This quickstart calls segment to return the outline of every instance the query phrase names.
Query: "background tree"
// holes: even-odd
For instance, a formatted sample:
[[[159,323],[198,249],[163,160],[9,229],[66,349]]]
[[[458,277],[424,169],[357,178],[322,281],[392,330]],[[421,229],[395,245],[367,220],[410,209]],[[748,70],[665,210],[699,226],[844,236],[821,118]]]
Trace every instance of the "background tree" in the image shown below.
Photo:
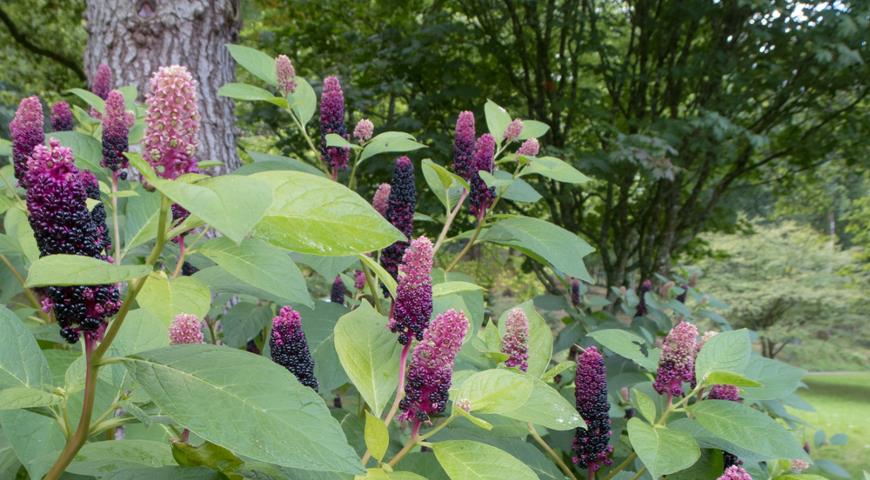
[[[239,166],[235,146],[234,117],[232,102],[216,95],[220,85],[234,81],[235,66],[225,45],[236,41],[240,24],[240,0],[205,1],[201,0],[167,1],[161,0],[141,0],[134,2],[118,0],[89,0],[85,14],[88,33],[88,43],[84,55],[86,71],[93,72],[100,63],[107,63],[114,72],[116,85],[137,84],[141,95],[147,90],[147,80],[159,66],[177,64],[188,67],[199,84],[198,93],[198,105],[202,119],[199,157],[204,160],[220,160],[229,171]]]

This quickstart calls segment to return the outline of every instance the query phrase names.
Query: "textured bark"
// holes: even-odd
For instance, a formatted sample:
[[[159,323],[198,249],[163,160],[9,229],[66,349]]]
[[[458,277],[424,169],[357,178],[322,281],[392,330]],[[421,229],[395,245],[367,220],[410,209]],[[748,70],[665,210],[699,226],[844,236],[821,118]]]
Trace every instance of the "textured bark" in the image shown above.
[[[223,84],[234,81],[234,63],[224,44],[236,41],[240,27],[240,0],[88,0],[85,15],[89,39],[84,58],[85,69],[90,77],[101,62],[109,65],[114,75],[113,88],[134,83],[143,99],[149,77],[161,66],[177,64],[187,67],[198,83],[198,105],[202,120],[198,158],[202,160],[219,160],[226,166],[219,173],[234,170],[240,165],[235,145],[233,102],[229,99],[217,96],[217,91]]]

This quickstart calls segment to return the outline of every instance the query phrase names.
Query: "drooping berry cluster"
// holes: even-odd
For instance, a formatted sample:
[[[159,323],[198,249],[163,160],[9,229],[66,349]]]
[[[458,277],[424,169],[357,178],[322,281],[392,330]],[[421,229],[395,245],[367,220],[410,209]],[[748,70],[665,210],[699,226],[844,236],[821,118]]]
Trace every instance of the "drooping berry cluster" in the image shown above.
[[[594,345],[577,355],[576,363],[575,390],[576,406],[577,410],[588,425],[586,429],[576,428],[573,446],[574,455],[573,460],[576,465],[595,473],[602,465],[610,465],[611,461],[609,457],[612,452],[613,448],[609,443],[611,435],[611,422],[608,414],[609,408],[607,393],[606,375],[603,357]]]
[[[196,161],[195,156],[198,145],[199,122],[200,118],[197,106],[196,82],[185,67],[175,65],[167,67],[162,67],[149,79],[149,90],[146,96],[147,111],[146,118],[146,132],[144,140],[144,154],[161,178],[173,179],[183,174],[196,171]]]
[[[653,387],[660,394],[669,394],[675,396],[682,395],[682,383],[686,382],[695,387],[694,365],[697,348],[696,344],[698,333],[697,328],[693,324],[683,321],[673,328],[665,338],[655,381]]]
[[[295,70],[290,59],[285,55],[281,54],[276,59],[276,75],[279,91],[285,96],[294,93],[296,88]]]
[[[577,307],[579,306],[581,301],[580,288],[580,283],[578,279],[574,278],[571,281],[571,287],[570,298],[572,306]]]
[[[416,190],[414,178],[414,167],[408,156],[402,156],[396,160],[395,167],[386,210],[386,219],[409,239],[413,233],[413,217],[416,206]],[[381,256],[381,264],[395,279],[398,274],[398,266],[408,245],[408,241],[398,241],[384,249]]]
[[[73,120],[73,115],[69,105],[66,101],[60,101],[53,104],[51,108],[50,119],[50,123],[53,131],[57,132],[64,131],[70,131],[74,129]]]
[[[200,344],[204,343],[203,327],[203,323],[196,315],[183,313],[176,315],[169,328],[170,343],[173,345],[184,344]]]
[[[111,251],[112,245],[111,240],[106,223],[107,216],[104,204],[100,200],[100,192],[98,179],[91,171],[82,171],[81,174],[86,192],[88,198],[99,202],[91,208],[91,216],[97,228],[99,239],[98,245],[107,253]]]
[[[510,357],[505,361],[505,366],[518,368],[521,372],[526,372],[528,368],[528,344],[529,330],[528,319],[524,311],[520,308],[514,308],[508,314],[505,326],[505,334],[502,341],[502,353],[506,354]]]
[[[469,111],[464,111],[460,113],[456,122],[453,150],[453,170],[459,175],[469,181],[477,171],[473,169],[473,162],[476,139],[475,118],[473,113]]]
[[[57,139],[51,139],[48,146],[37,145],[29,158],[27,168],[27,204],[30,214],[29,219],[41,256],[56,254],[71,254],[107,260],[104,250],[107,244],[105,223],[97,220],[104,219],[105,212],[94,214],[88,210],[87,199],[97,180],[88,172],[81,172],[75,167],[71,149],[61,146]],[[76,343],[81,332],[97,333],[104,324],[106,318],[116,313],[120,307],[119,294],[116,284],[89,286],[48,287],[44,290],[48,296],[50,305],[61,328],[61,335],[71,343]]]
[[[645,296],[647,292],[651,292],[653,287],[651,280],[644,280],[641,284],[636,291],[639,301],[636,310],[635,317],[645,316],[648,312],[648,308],[646,302]]]
[[[494,167],[495,141],[492,135],[488,134],[484,134],[477,141],[473,157],[473,168],[471,180],[470,207],[471,213],[480,219],[484,216],[487,210],[492,204],[495,194],[495,189],[487,186],[479,174],[480,171],[493,172]]]
[[[345,285],[340,275],[337,275],[335,278],[331,288],[330,297],[330,302],[342,305],[344,304],[344,298],[347,290]]]
[[[405,251],[402,263],[399,267],[399,275],[396,298],[389,324],[390,331],[398,334],[398,342],[406,346],[413,338],[421,340],[428,325],[433,308],[431,274],[433,262],[433,245],[427,237],[421,236],[411,242],[410,247]]]
[[[339,170],[346,169],[348,165],[349,149],[340,147],[327,147],[326,136],[331,133],[347,139],[347,131],[345,123],[345,108],[343,92],[338,77],[330,76],[324,79],[320,110],[321,132],[321,152],[323,160],[331,167],[334,177]]]
[[[448,392],[451,385],[454,362],[468,329],[468,321],[463,313],[450,309],[436,317],[426,330],[422,339],[413,352],[405,386],[405,397],[400,403],[401,414],[399,419],[417,424],[430,421],[431,417],[440,414],[445,410],[449,396]]]
[[[39,97],[31,96],[21,100],[13,119],[9,124],[12,143],[14,174],[20,185],[26,188],[26,176],[28,160],[35,146],[43,144],[45,140],[44,129],[44,119],[42,106]]]
[[[753,480],[750,474],[742,467],[737,465],[733,465],[725,469],[724,473],[716,480]]]
[[[118,90],[112,90],[108,95],[102,117],[102,145],[103,153],[101,165],[115,172],[128,167],[128,161],[124,154],[128,149],[128,120],[123,95]]]
[[[314,373],[314,362],[311,356],[305,335],[302,329],[300,314],[289,306],[281,307],[278,316],[274,317],[272,324],[272,331],[270,341],[271,354],[273,361],[289,370],[297,378],[300,383],[317,391],[319,385]]]

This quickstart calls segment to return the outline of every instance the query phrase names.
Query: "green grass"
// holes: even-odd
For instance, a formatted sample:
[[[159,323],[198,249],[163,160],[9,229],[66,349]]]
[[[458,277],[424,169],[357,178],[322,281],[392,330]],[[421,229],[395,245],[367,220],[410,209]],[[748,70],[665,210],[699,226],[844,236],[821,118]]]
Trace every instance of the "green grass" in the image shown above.
[[[813,433],[819,429],[824,430],[827,438],[837,433],[844,433],[848,435],[848,443],[844,446],[836,446],[826,445],[812,450],[812,458],[817,459],[827,459],[836,462],[850,473],[852,479],[863,480],[862,470],[870,471],[870,372],[847,372],[842,373],[813,373],[804,379],[810,389],[800,391],[800,396],[815,408],[817,412],[793,411],[799,416],[811,424],[806,431],[806,436],[812,446]],[[837,478],[826,474],[829,478]]]

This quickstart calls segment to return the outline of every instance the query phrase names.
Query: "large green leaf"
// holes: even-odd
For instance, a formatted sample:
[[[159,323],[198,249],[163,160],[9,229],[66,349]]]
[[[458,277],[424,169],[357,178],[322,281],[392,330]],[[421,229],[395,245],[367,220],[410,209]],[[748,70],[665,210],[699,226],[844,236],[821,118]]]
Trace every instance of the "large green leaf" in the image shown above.
[[[31,262],[33,262],[40,258],[40,253],[34,237],[34,233],[29,223],[27,215],[21,208],[11,208],[7,212],[3,219],[4,228],[8,236],[16,241],[20,251],[24,254],[25,258]]]
[[[526,402],[517,409],[506,412],[500,412],[503,416],[539,425],[549,429],[562,431],[586,427],[586,423],[577,412],[576,407],[568,401],[556,390],[540,379],[534,379],[533,389]]]
[[[743,372],[749,361],[751,353],[751,344],[748,329],[739,329],[741,330],[728,331],[720,333],[707,340],[698,354],[695,365],[696,378],[699,383],[704,381],[706,376],[712,371],[725,371],[739,374]]]
[[[247,175],[263,171],[286,170],[299,171],[319,176],[324,176],[324,172],[316,167],[297,159],[289,157],[253,151],[247,151],[248,155],[253,159],[253,163],[244,165],[237,170],[232,174]]]
[[[125,242],[122,257],[126,255],[130,250],[155,238],[157,233],[161,195],[156,192],[149,192],[140,186],[133,190],[139,194],[127,200],[124,221],[125,226],[124,230]]]
[[[0,389],[0,410],[12,410],[26,408],[40,407],[52,405],[59,403],[62,399],[60,396],[53,394],[41,389],[26,387],[9,387],[11,388]]]
[[[537,174],[560,182],[581,185],[589,181],[590,179],[572,166],[560,159],[553,157],[540,157],[530,159],[529,165],[521,171],[523,175]]]
[[[279,97],[275,97],[271,92],[256,86],[243,83],[228,83],[221,86],[218,91],[218,95],[221,96],[240,100],[253,101],[264,101],[279,105],[286,105],[286,100]]]
[[[131,468],[116,472],[100,477],[100,480],[226,480],[227,477],[221,473],[204,467],[191,467],[166,466],[162,467],[151,468],[145,467]]]
[[[249,47],[233,44],[227,44],[226,46],[234,60],[245,69],[270,85],[277,86],[277,76],[275,64],[275,59],[260,51]]]
[[[386,451],[389,444],[389,433],[387,427],[382,419],[366,411],[365,414],[366,419],[365,424],[365,440],[366,446],[376,460],[381,461]]]
[[[471,412],[482,413],[503,413],[515,410],[523,406],[528,400],[534,388],[534,383],[531,377],[513,372],[505,369],[490,369],[473,374],[460,385],[450,395],[452,399],[470,402]]]
[[[663,426],[651,426],[638,418],[631,418],[628,423],[627,428],[630,442],[638,456],[652,476],[657,479],[661,476],[681,471],[690,467],[700,458],[700,449],[696,441],[689,434],[669,429]]]
[[[706,400],[693,405],[689,409],[696,421],[709,432],[740,447],[754,452],[768,459],[785,458],[797,458],[810,460],[795,436],[767,415],[741,403],[723,400]]]
[[[769,359],[758,355],[753,355],[743,373],[746,377],[758,381],[763,386],[755,388],[745,388],[742,393],[745,398],[753,400],[773,400],[785,397],[795,392],[802,384],[802,378],[806,375],[807,371],[773,359]]]
[[[528,366],[527,373],[535,377],[540,377],[547,369],[552,355],[553,343],[553,337],[551,329],[547,323],[536,310],[533,301],[529,300],[517,306],[523,310],[528,320],[529,331],[528,344]],[[501,316],[498,323],[499,334],[503,338],[506,332],[507,316],[511,310],[506,310]]]
[[[412,135],[402,132],[389,131],[377,135],[368,142],[360,155],[359,161],[360,163],[369,158],[379,154],[388,153],[395,153],[411,151],[427,147],[417,142]]]
[[[591,332],[588,335],[605,347],[617,354],[633,361],[649,371],[655,371],[657,368],[657,360],[653,358],[649,355],[649,350],[645,354],[643,350],[649,348],[643,338],[629,331],[621,329],[604,329]]]
[[[68,468],[67,472],[81,475],[100,476],[133,468],[156,467],[176,465],[171,452],[170,443],[145,440],[127,439],[122,441],[104,441],[88,443],[84,445]]]
[[[398,343],[397,338],[387,327],[387,319],[374,310],[367,302],[362,302],[357,309],[341,317],[335,327],[335,346],[340,362],[347,374],[375,415],[380,416],[397,387],[398,381],[399,362],[402,346]]]
[[[123,359],[133,378],[141,385],[161,411],[199,437],[253,459],[285,466],[310,470],[353,473],[359,473],[362,469],[358,458],[347,442],[337,421],[333,419],[321,398],[311,389],[301,385],[287,370],[268,359],[239,350],[209,345],[181,345],[142,353]],[[195,402],[190,399],[208,399],[202,402]]]
[[[26,469],[32,479],[41,479],[50,468],[67,441],[54,418],[26,410],[9,410],[0,412],[0,427],[19,460]]]
[[[348,311],[345,307],[336,303],[317,301],[313,309],[302,306],[296,306],[302,318],[302,325],[315,365],[315,374],[317,378],[322,392],[328,392],[349,382],[349,380],[341,365],[335,346],[335,326],[339,318]]]
[[[544,263],[548,263],[560,272],[580,279],[589,282],[593,281],[581,259],[595,250],[579,237],[551,223],[534,218],[517,216],[500,220],[482,235],[482,240],[519,249],[537,261]]]
[[[226,238],[216,238],[198,247],[197,251],[212,260],[231,275],[251,285],[282,299],[287,303],[300,303],[311,306],[313,304],[304,279],[300,270],[286,252],[279,250],[260,239],[248,239],[237,245]]]
[[[241,302],[232,307],[221,319],[221,324],[223,332],[223,342],[227,345],[236,348],[244,347],[248,341],[253,338],[271,324],[273,316],[271,308],[267,305],[258,305],[246,302]]]
[[[298,172],[265,172],[249,176],[270,185],[273,195],[273,202],[255,229],[255,234],[275,245],[293,251],[323,256],[342,256],[379,250],[405,237],[388,222],[362,197],[338,183],[325,178]]]
[[[468,183],[463,179],[442,166],[435,163],[430,159],[424,159],[421,163],[421,170],[425,179],[431,190],[436,196],[445,208],[449,210],[453,208],[460,195],[463,190],[469,190]]]
[[[437,443],[432,445],[436,457],[451,480],[538,480],[537,475],[526,465],[511,455],[497,448],[482,443],[463,440],[451,440]]]
[[[310,84],[305,78],[296,76],[297,87],[295,92],[287,99],[291,101],[292,110],[300,120],[302,125],[306,125],[313,117],[317,109],[317,96]]]
[[[202,320],[210,308],[211,295],[208,287],[195,277],[183,276],[169,280],[163,272],[153,272],[148,278],[136,298],[139,305],[159,319],[166,325],[170,324],[179,313],[193,314]]]
[[[492,134],[496,141],[499,142],[503,139],[505,130],[512,120],[510,114],[503,108],[491,100],[487,100],[484,107],[485,117],[489,133]]]
[[[150,273],[153,267],[146,265],[116,265],[96,258],[73,255],[60,254],[42,257],[31,265],[26,282],[26,287],[93,285],[112,284],[145,276]]]
[[[47,362],[35,339],[14,313],[9,310],[4,306],[0,305],[0,388],[7,387],[38,387],[52,384],[52,375]]]

